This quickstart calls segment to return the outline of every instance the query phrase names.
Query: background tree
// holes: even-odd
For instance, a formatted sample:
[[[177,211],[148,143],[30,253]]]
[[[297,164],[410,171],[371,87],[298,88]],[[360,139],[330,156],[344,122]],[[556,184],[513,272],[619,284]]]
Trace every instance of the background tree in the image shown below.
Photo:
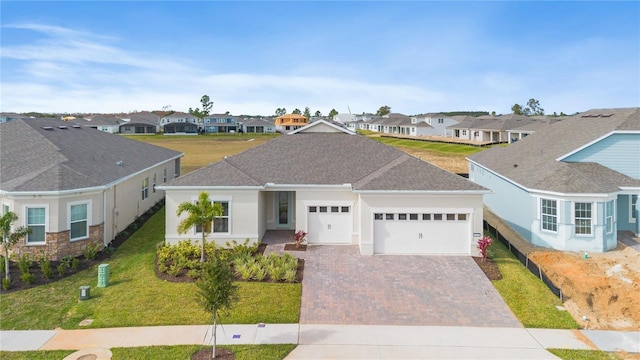
[[[311,118],[310,108],[309,107],[305,107],[305,109],[303,115],[304,116],[308,118]]]
[[[216,358],[216,344],[217,340],[216,336],[217,320],[219,311],[229,309],[237,298],[237,285],[233,284],[234,276],[228,261],[222,261],[216,253],[205,265],[201,277],[196,283],[198,288],[197,297],[198,303],[203,306],[204,310],[212,315],[213,325],[213,349],[212,358]]]
[[[322,115],[322,113],[318,110],[317,110],[314,115],[317,117],[321,117]]]
[[[293,110],[292,113],[293,114],[301,115],[302,113],[303,112],[299,109],[297,108]]]
[[[379,108],[376,113],[377,116],[381,116],[388,115],[391,111],[391,107],[384,105]]]
[[[540,105],[539,101],[533,98],[531,98],[527,103],[527,107],[531,110],[528,112],[532,115],[544,115],[544,110]]]
[[[19,240],[31,233],[31,229],[23,226],[15,229],[12,232],[11,228],[13,223],[18,220],[18,216],[14,212],[8,211],[0,219],[0,231],[2,246],[4,250],[5,266],[5,278],[7,283],[10,283],[9,260],[9,251]]]
[[[286,108],[277,108],[275,112],[276,117],[277,116],[281,116],[286,114]]]
[[[515,103],[511,108],[511,110],[514,114],[519,115],[524,115],[524,113],[522,105]]]
[[[177,229],[179,234],[186,234],[191,228],[199,226],[201,228],[202,236],[201,262],[205,262],[205,243],[207,234],[211,232],[212,225],[215,218],[223,215],[223,207],[218,203],[212,203],[207,192],[201,192],[196,203],[186,202],[179,204],[177,211],[177,215],[179,216],[183,213],[187,212],[187,217],[180,222]]]
[[[333,119],[334,116],[339,114],[338,113],[334,108],[329,112],[329,115],[328,115],[330,119]]]
[[[193,115],[199,118],[199,119],[203,119],[204,117],[209,115],[213,105],[213,103],[208,95],[203,95],[201,99],[202,110],[199,109],[201,108],[194,108],[196,109],[189,108],[188,112]]]

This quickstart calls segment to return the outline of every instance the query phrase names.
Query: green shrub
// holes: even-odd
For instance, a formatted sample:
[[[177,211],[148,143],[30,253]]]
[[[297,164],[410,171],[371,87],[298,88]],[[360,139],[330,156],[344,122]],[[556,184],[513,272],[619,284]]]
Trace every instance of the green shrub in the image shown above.
[[[198,280],[200,278],[201,274],[201,270],[197,269],[192,269],[187,272],[187,276],[194,280]]]
[[[5,260],[4,256],[0,256],[0,276],[4,274],[6,263],[5,265]]]
[[[57,268],[58,274],[61,276],[59,277],[64,277],[64,276],[70,265],[67,263],[62,261],[58,264]]]
[[[82,252],[85,259],[91,260],[95,259],[100,248],[100,245],[97,243],[88,243],[85,247]]]
[[[244,264],[240,264],[240,266],[236,267],[235,270],[236,274],[246,281],[251,279],[253,275],[251,265],[248,263],[242,263]]]
[[[296,276],[297,270],[293,269],[286,269],[282,278],[285,282],[292,283],[296,282]]]
[[[32,264],[32,261],[29,255],[30,254],[22,254],[18,259],[18,266],[21,273],[28,273],[30,268]]]
[[[255,263],[251,266],[252,274],[252,279],[256,280],[257,281],[263,281],[267,276],[267,270],[258,262],[253,262]]]
[[[40,259],[39,264],[40,269],[42,273],[45,278],[49,279],[53,276],[53,272],[51,266],[51,261],[48,259],[42,258],[44,259]]]
[[[78,266],[79,268],[80,260],[78,258],[74,257],[73,256],[71,263],[71,267],[73,270],[77,270]]]
[[[178,276],[182,268],[174,264],[175,265],[171,265],[167,271],[168,274],[174,276]]]
[[[29,271],[21,273],[20,278],[23,282],[27,284],[31,284],[34,282],[35,278],[35,276],[30,272]]]
[[[4,290],[6,290],[10,289],[11,285],[11,283],[10,279],[4,278],[2,278],[2,289]]]

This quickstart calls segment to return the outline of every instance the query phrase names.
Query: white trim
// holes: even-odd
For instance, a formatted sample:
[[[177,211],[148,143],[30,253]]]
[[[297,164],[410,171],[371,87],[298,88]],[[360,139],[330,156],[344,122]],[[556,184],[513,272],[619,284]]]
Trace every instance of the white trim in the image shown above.
[[[44,204],[30,204],[22,206],[23,218],[23,222],[24,226],[28,228],[29,224],[28,223],[28,209],[35,208],[44,208],[45,210],[44,236],[44,242],[36,242],[28,243],[28,238],[29,234],[25,239],[25,245],[30,246],[46,245],[46,235],[49,231],[49,203]]]
[[[75,201],[67,203],[67,223],[69,230],[69,238],[70,242],[82,240],[90,238],[90,227],[92,223],[92,199],[87,199],[85,200]],[[81,205],[86,203],[87,207],[86,228],[86,236],[77,238],[71,238],[71,206]]]
[[[211,223],[211,231],[207,234],[206,238],[210,237],[214,238],[218,235],[231,235],[232,223],[231,218],[232,220],[232,201],[233,195],[218,195],[214,198],[209,197],[210,203],[219,202],[228,202],[228,214],[226,217],[228,220],[228,232],[214,232],[214,227]],[[197,232],[195,225],[193,228],[193,234],[196,235],[202,236],[202,232]],[[191,201],[195,203],[198,199],[198,196],[191,196]]]
[[[640,198],[640,195],[634,194],[628,194],[628,206],[629,212],[628,210],[629,218],[629,223],[634,223],[634,225],[637,221],[637,218],[631,217],[634,215],[632,211],[633,207],[633,196],[636,196],[636,213],[638,209],[638,204],[637,204]],[[637,216],[637,213],[635,215]]]
[[[157,189],[166,191],[169,190],[182,190],[186,191],[199,190],[232,190],[230,191],[239,190],[263,190],[266,188],[263,186],[232,186],[234,187],[226,186],[192,186],[158,185]]]
[[[636,130],[615,130],[609,132],[602,136],[575,149],[570,152],[559,157],[554,160],[561,161],[566,158],[573,155],[610,136],[616,134],[640,134],[640,131]]]
[[[330,123],[324,120],[320,119],[320,120],[315,121],[308,124],[302,127],[296,129],[287,133],[287,135],[292,135],[305,130],[312,127],[322,123],[327,125],[337,130],[339,130],[347,134],[352,135],[356,135],[356,133],[352,131]]]
[[[538,197],[538,208],[537,210],[538,214],[537,218],[540,223],[540,231],[553,234],[558,234],[559,227],[560,223],[560,216],[561,212],[560,209],[560,205],[563,200],[553,199],[555,198]],[[555,215],[549,214],[542,214],[542,200],[555,201],[555,207],[556,213]],[[543,215],[551,216],[555,216],[555,224],[556,230],[545,229],[544,224]]]
[[[354,193],[364,194],[368,194],[373,195],[373,194],[382,195],[399,195],[403,194],[416,195],[462,195],[460,196],[469,195],[489,194],[493,192],[490,190],[442,190],[444,191],[436,190],[353,190]]]

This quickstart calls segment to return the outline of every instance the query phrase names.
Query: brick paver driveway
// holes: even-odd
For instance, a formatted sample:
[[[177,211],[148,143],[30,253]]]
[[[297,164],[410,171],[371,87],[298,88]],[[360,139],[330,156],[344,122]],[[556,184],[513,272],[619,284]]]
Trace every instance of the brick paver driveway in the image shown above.
[[[295,252],[296,256],[303,257],[305,261],[300,323],[305,324],[356,324],[446,326],[471,326],[522,327],[487,278],[470,257],[428,256],[360,256],[357,246],[309,246],[305,253]]]

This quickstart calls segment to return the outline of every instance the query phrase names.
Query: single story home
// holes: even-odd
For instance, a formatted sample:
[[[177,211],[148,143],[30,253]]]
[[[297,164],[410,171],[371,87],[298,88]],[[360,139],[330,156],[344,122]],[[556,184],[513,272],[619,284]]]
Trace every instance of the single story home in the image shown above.
[[[640,236],[639,208],[640,182],[640,108],[623,108],[619,109],[594,109],[553,123],[537,130],[532,134],[506,147],[497,147],[469,156],[469,176],[472,181],[493,191],[485,197],[486,205],[526,239],[535,245],[569,251],[603,252],[617,247],[617,231],[629,231]]]
[[[120,125],[119,130],[120,134],[127,134],[131,135],[138,134],[156,134],[159,130],[160,115],[150,112],[136,112],[138,113],[133,113],[120,117],[126,122]]]
[[[175,151],[95,130],[75,123],[52,119],[17,119],[0,125],[0,201],[3,211],[12,211],[18,215],[17,226],[28,226],[33,232],[14,247],[14,252],[19,254],[45,255],[54,261],[68,255],[78,256],[88,244],[108,245],[117,234],[164,197],[164,193],[155,187],[179,176],[181,153]]]
[[[286,229],[308,231],[308,244],[357,244],[362,254],[436,254],[477,255],[477,240],[482,236],[483,195],[489,192],[486,188],[390,147],[323,120],[319,120],[239,154],[229,157],[160,186],[166,195],[166,242],[173,244],[186,239],[198,240],[201,236],[195,228],[187,234],[178,234],[177,227],[183,217],[175,216],[180,203],[196,201],[200,192],[208,192],[211,199],[222,206],[224,213],[214,221],[208,240],[223,245],[228,241],[249,239],[251,243],[259,242],[268,230]]]
[[[262,119],[251,119],[244,122],[240,125],[243,133],[275,133],[276,131],[275,126],[273,121],[269,121]]]

